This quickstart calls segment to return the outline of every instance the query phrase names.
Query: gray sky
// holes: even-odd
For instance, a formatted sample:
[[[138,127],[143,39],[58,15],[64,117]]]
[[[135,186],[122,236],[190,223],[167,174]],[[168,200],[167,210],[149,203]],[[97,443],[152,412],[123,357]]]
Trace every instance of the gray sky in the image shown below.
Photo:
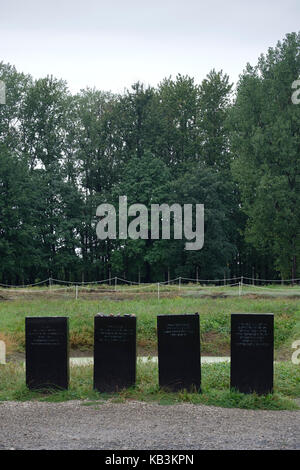
[[[250,1],[234,0],[197,0],[153,0],[149,2],[133,0],[97,0],[43,0],[0,0],[0,59],[16,66],[19,71],[32,74],[36,79],[51,74],[67,81],[71,91],[75,92],[87,86],[118,92],[138,80],[154,86],[165,77],[179,73],[193,76],[198,84],[212,68],[222,69],[229,74],[231,80],[235,82],[247,63],[255,64],[259,55],[284,37],[286,33],[300,30],[300,0],[254,0]]]

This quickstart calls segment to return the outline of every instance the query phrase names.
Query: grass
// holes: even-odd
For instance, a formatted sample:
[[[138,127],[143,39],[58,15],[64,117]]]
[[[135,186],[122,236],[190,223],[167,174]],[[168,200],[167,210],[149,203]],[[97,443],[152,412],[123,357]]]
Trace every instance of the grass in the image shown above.
[[[167,405],[183,403],[201,404],[232,408],[271,410],[294,410],[299,409],[294,399],[300,397],[300,379],[298,366],[284,362],[275,364],[274,393],[266,396],[261,396],[254,394],[242,394],[230,389],[230,365],[226,363],[202,364],[202,393],[190,393],[186,391],[171,393],[160,389],[158,385],[158,375],[157,364],[149,361],[145,363],[138,362],[136,386],[113,394],[101,393],[93,390],[93,378],[92,366],[71,366],[71,373],[70,386],[68,391],[56,391],[48,392],[30,391],[25,384],[25,371],[22,365],[15,363],[9,363],[5,366],[0,366],[0,402],[8,400],[17,401],[23,401],[34,400],[52,402],[60,402],[70,400],[83,400],[81,405],[97,407],[107,400],[117,403],[133,400],[152,402],[156,402],[162,405]]]
[[[28,390],[25,384],[25,375],[23,366],[17,362],[9,362],[4,366],[0,366],[0,402],[6,400],[36,400],[57,402],[76,399],[81,400],[84,406],[98,406],[106,400],[121,402],[128,400],[154,401],[164,405],[187,402],[197,404],[254,409],[267,409],[271,410],[298,409],[294,398],[300,398],[300,382],[299,365],[292,364],[291,356],[294,351],[291,347],[293,341],[300,339],[300,306],[299,299],[280,297],[276,298],[230,297],[225,298],[176,296],[158,300],[155,296],[144,298],[118,298],[118,301],[109,298],[93,299],[43,298],[0,301],[0,338],[6,342],[8,354],[12,355],[16,352],[24,352],[25,340],[24,329],[26,316],[68,316],[70,320],[70,348],[92,351],[93,343],[93,316],[99,312],[118,314],[135,314],[137,318],[137,339],[139,353],[145,355],[157,354],[156,321],[157,314],[174,314],[199,312],[201,328],[201,354],[219,355],[228,354],[230,345],[230,313],[243,312],[266,313],[274,313],[275,321],[275,358],[289,360],[275,364],[274,393],[267,396],[241,394],[230,389],[230,365],[225,363],[207,364],[202,365],[202,394],[184,392],[172,393],[159,389],[157,365],[151,362],[138,363],[136,387],[113,394],[102,394],[93,390],[91,366],[71,366],[71,375],[69,391],[54,391],[48,394]]]
[[[114,300],[108,299],[95,300],[77,299],[39,299],[29,300],[25,299],[0,302],[0,335],[9,345],[8,352],[18,351],[23,353],[25,344],[24,328],[26,316],[68,316],[70,320],[70,348],[91,351],[93,346],[93,316],[100,311],[105,313],[136,314],[137,318],[137,339],[139,351],[142,355],[156,354],[157,343],[156,334],[156,316],[160,314],[199,313],[201,328],[201,346],[202,354],[221,355],[229,353],[230,339],[230,313],[240,312],[275,313],[275,350],[278,358],[289,359],[292,353],[291,345],[293,340],[300,339],[300,304],[299,299],[276,298],[248,298],[244,297],[220,298],[199,298],[179,297],[165,298],[158,300],[154,297],[145,299]]]

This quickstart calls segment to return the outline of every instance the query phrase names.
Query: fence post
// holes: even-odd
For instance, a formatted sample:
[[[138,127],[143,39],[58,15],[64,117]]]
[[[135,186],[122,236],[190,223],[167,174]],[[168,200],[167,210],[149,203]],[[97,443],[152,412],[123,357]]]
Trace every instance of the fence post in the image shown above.
[[[117,288],[117,277],[115,277],[115,289],[114,289],[116,292]]]
[[[178,288],[180,293],[181,285],[181,277],[179,277],[179,283]]]
[[[77,301],[78,298],[78,285],[76,285],[75,288],[75,297]]]
[[[50,276],[49,281],[49,288],[51,292],[52,286],[52,279]]]
[[[160,298],[160,285],[159,281],[157,285],[158,289],[158,301]]]
[[[239,282],[239,298],[242,294],[243,283],[241,282]]]

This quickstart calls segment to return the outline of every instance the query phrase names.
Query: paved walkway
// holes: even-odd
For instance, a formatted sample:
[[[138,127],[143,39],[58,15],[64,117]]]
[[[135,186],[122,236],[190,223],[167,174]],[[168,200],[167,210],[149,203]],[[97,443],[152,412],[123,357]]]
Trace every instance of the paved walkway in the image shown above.
[[[89,365],[93,364],[93,357],[80,357],[76,358],[72,357],[70,359],[70,364],[73,365]],[[218,357],[206,356],[202,356],[201,358],[201,362],[202,364],[207,363],[226,362],[230,362],[230,357]],[[147,361],[157,362],[158,359],[157,356],[149,356],[151,357],[143,356],[139,356],[138,359],[139,360],[143,362],[149,362]]]

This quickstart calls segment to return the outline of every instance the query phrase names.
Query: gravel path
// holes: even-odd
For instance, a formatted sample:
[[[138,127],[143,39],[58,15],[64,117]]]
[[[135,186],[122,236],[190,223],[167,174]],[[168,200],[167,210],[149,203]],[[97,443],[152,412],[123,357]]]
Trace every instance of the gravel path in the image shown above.
[[[1,402],[0,407],[0,449],[105,449],[109,450],[126,449],[190,450],[199,449],[300,449],[300,411],[261,411],[219,408],[199,405],[183,404],[166,406],[136,402],[121,404],[106,402],[100,405],[85,406],[79,401],[61,403],[31,402]]]

